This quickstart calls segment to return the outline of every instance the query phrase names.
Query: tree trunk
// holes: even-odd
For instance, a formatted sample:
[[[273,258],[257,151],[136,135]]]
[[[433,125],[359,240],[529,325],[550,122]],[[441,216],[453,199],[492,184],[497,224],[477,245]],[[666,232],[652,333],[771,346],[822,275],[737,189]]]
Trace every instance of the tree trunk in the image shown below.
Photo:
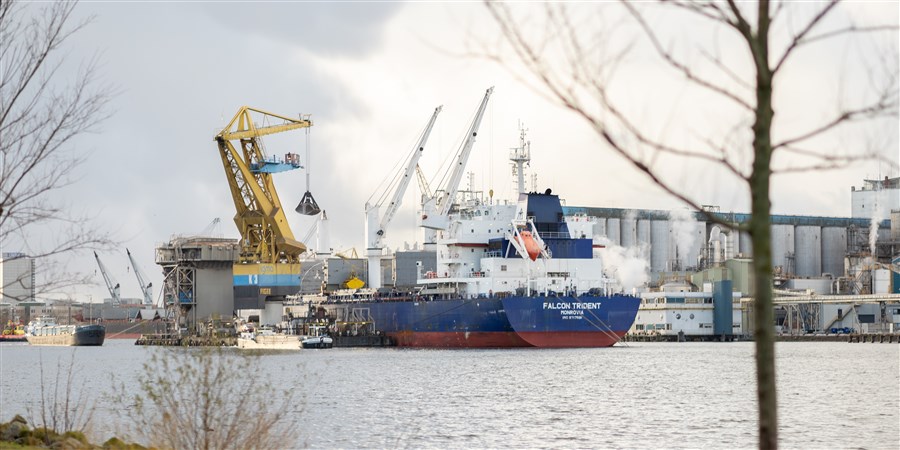
[[[753,250],[753,265],[755,276],[754,339],[756,348],[757,391],[759,414],[759,449],[777,449],[777,403],[775,369],[773,290],[770,211],[771,143],[771,126],[774,115],[772,107],[772,74],[768,60],[768,35],[769,19],[768,2],[764,0],[759,3],[757,33],[751,36],[750,43],[757,71],[755,122],[753,126],[754,138],[754,157],[753,170],[749,180],[751,195],[751,218],[749,224]]]

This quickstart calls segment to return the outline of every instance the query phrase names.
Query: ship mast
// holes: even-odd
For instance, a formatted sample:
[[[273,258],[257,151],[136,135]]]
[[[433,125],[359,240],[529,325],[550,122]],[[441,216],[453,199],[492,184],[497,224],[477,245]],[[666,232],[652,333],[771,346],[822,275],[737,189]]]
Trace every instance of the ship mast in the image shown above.
[[[517,191],[520,195],[525,193],[525,189],[524,166],[530,162],[530,141],[525,140],[527,129],[520,124],[520,146],[511,149],[509,158],[513,165],[512,168],[513,174],[517,179]]]

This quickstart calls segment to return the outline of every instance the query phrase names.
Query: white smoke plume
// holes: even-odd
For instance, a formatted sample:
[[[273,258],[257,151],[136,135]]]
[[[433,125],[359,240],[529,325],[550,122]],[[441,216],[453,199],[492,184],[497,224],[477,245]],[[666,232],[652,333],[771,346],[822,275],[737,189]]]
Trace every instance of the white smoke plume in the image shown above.
[[[631,292],[635,288],[645,285],[650,279],[649,273],[650,267],[649,262],[645,257],[646,250],[643,246],[624,248],[603,237],[598,240],[598,244],[606,246],[598,251],[603,262],[605,275],[617,281],[625,292]]]
[[[690,266],[693,261],[689,259],[699,233],[701,224],[697,222],[692,211],[685,208],[672,210],[669,213],[669,217],[676,250],[679,259],[684,266]]]
[[[870,220],[869,239],[869,246],[873,256],[876,254],[876,244],[878,236],[879,223],[885,219],[882,204],[876,196],[875,206],[872,210],[872,215]]]

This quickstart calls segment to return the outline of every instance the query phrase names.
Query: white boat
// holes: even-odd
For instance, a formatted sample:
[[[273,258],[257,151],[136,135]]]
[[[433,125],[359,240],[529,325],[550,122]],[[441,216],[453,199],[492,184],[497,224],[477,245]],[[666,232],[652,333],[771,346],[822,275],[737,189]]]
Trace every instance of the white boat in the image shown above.
[[[327,333],[325,326],[312,326],[309,330],[311,335],[301,337],[300,339],[303,348],[317,348],[324,349],[333,347],[333,340]]]
[[[257,332],[249,331],[242,331],[237,340],[237,346],[240,349],[255,350],[299,350],[303,348],[301,341],[299,336],[280,333],[276,333],[273,331],[264,329]]]

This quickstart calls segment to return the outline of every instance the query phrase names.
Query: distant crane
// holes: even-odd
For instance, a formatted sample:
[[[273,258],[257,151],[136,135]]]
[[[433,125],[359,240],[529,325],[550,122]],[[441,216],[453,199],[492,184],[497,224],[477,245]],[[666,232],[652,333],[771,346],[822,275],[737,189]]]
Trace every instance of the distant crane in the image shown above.
[[[105,282],[107,288],[111,296],[114,305],[118,305],[121,304],[120,289],[119,283],[114,280],[109,273],[96,252],[94,252],[95,257],[99,266],[102,276]]]
[[[383,253],[384,239],[387,227],[390,223],[401,205],[404,194],[416,171],[425,146],[438,115],[442,111],[442,106],[438,106],[431,117],[415,146],[410,153],[407,164],[396,177],[396,186],[393,191],[391,198],[379,220],[379,211],[395,182],[388,184],[378,201],[373,204],[369,202],[365,203],[366,223],[366,240],[368,264],[368,282],[370,288],[380,288],[382,285],[380,260]]]
[[[426,247],[435,243],[435,230],[445,230],[449,224],[449,213],[456,197],[468,159],[475,142],[479,128],[489,100],[494,88],[487,89],[480,105],[470,126],[465,140],[458,151],[452,167],[448,168],[449,179],[442,189],[435,190],[434,194],[428,198],[423,196],[421,208],[420,226],[427,229],[425,243]]]
[[[144,281],[146,280],[146,276],[137,264],[134,258],[128,249],[126,247],[126,251],[132,267],[136,276],[143,295],[143,304],[150,307],[153,303],[152,286],[152,282]]]

